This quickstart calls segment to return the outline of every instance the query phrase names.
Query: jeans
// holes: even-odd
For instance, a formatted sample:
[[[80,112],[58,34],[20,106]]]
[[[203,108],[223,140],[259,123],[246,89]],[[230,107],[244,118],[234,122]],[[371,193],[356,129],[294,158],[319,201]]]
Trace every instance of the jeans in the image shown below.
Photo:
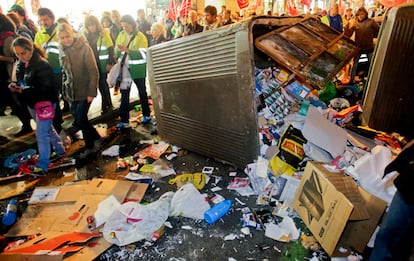
[[[100,139],[100,136],[96,130],[93,126],[89,121],[87,114],[90,107],[91,103],[88,103],[86,99],[82,100],[76,101],[70,101],[70,111],[73,116],[74,120],[74,126],[78,128],[82,131],[86,149],[92,149],[94,145],[94,141]]]
[[[414,238],[413,232],[414,230],[414,204],[407,204],[404,200],[399,192],[397,191],[390,205],[386,216],[380,227],[376,237],[374,247],[369,260],[373,261],[394,260],[398,261],[403,260],[407,260],[411,252],[411,244]]]
[[[51,143],[53,148],[53,149],[57,154],[61,154],[65,153],[65,149],[61,137],[57,133],[52,124],[53,120],[52,119],[48,120],[38,120],[35,109],[28,107],[29,112],[33,118],[36,122],[36,136],[38,148],[39,156],[37,163],[37,167],[47,171],[50,161],[49,159],[51,154]],[[56,108],[56,104],[53,104],[54,108]]]

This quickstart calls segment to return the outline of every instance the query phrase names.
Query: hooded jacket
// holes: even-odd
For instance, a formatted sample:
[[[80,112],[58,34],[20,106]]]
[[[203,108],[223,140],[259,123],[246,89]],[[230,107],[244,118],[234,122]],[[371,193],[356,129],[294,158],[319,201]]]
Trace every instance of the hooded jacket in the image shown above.
[[[60,46],[61,51],[59,58],[62,68],[62,78],[63,94],[66,99],[70,101],[77,101],[86,99],[89,96],[96,98],[99,78],[99,72],[93,52],[93,51],[86,41],[84,37],[75,37],[73,44],[69,47]]]
[[[53,103],[58,103],[58,95],[56,91],[52,68],[47,61],[40,56],[36,51],[34,53],[28,65],[26,65],[22,62],[18,61],[16,68],[16,77],[18,82],[24,82],[24,88],[21,94],[22,103],[30,107],[30,108],[34,108],[34,105],[38,102],[45,101],[49,101]]]

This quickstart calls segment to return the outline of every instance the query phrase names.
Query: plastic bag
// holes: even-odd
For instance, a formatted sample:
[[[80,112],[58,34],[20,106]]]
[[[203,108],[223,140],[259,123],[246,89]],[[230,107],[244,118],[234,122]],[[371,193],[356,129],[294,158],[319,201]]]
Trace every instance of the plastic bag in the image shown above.
[[[111,214],[104,226],[102,231],[104,238],[109,242],[121,246],[145,239],[151,239],[154,232],[161,228],[164,223],[167,219],[169,215],[171,200],[175,192],[166,192],[156,201],[147,205],[142,205],[136,202],[128,202],[123,204]]]
[[[19,153],[15,153],[6,158],[4,162],[4,167],[16,170],[20,167],[19,166],[26,162],[28,160],[35,157],[36,155],[36,150],[32,149],[28,149],[28,150]]]
[[[174,195],[171,202],[171,209],[170,216],[181,216],[196,219],[203,219],[206,211],[210,209],[210,206],[206,200],[194,186],[192,183],[188,183],[181,187]]]
[[[117,62],[111,69],[108,74],[107,78],[107,82],[110,87],[114,86],[117,84],[117,80],[119,75],[121,66],[120,62]],[[126,89],[131,86],[132,82],[132,79],[127,65],[123,65],[125,66],[122,66],[123,71],[122,72],[122,80],[119,87],[122,89]]]

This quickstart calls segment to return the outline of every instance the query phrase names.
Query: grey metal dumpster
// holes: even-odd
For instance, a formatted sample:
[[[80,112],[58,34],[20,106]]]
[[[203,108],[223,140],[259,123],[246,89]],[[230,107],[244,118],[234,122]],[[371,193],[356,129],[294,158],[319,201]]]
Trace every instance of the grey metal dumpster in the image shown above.
[[[320,56],[328,56],[335,61],[326,74],[307,83],[313,87],[338,72],[343,64],[351,57],[356,49],[351,41],[343,39],[342,35],[323,24],[316,18],[292,17],[257,17],[246,21],[215,30],[185,37],[151,47],[148,51],[149,78],[154,109],[159,133],[162,139],[186,149],[242,167],[258,158],[260,148],[257,117],[258,98],[255,93],[255,67],[263,63],[278,63],[284,66],[299,78],[306,80],[317,64],[325,60]],[[299,36],[293,37],[295,33],[293,29],[297,29],[315,41],[323,41],[319,48],[312,51],[302,50],[305,55],[301,61],[292,66],[288,58],[265,52],[267,47],[263,44],[261,50],[255,47],[255,40],[268,34],[286,33],[282,38],[291,45],[280,48],[293,48],[295,39],[303,39]],[[328,51],[337,48],[341,41],[346,43],[350,48],[343,57],[332,58]],[[296,48],[301,50],[307,46],[303,45]],[[292,39],[286,35],[292,35]]]
[[[413,119],[414,93],[413,83],[414,79],[414,63],[413,59],[414,47],[414,4],[392,7],[386,14],[382,23],[378,42],[374,54],[374,58],[371,66],[363,103],[363,113],[364,119],[369,126],[380,131],[393,132],[397,132],[410,138],[414,137]]]

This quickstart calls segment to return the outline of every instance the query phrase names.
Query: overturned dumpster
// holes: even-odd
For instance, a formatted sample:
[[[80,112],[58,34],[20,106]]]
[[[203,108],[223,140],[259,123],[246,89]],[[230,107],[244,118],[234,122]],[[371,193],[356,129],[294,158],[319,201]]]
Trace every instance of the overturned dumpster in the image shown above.
[[[246,21],[211,31],[189,36],[151,47],[148,52],[149,75],[154,107],[159,133],[162,139],[198,153],[240,166],[244,166],[257,158],[260,147],[259,143],[257,109],[261,106],[271,106],[278,101],[270,90],[265,97],[256,95],[255,68],[276,64],[282,74],[287,76],[279,83],[284,87],[290,85],[290,90],[294,92],[300,88],[308,91],[301,91],[298,98],[303,98],[313,88],[324,88],[324,84],[330,79],[350,60],[357,50],[354,43],[313,17],[257,17]],[[273,114],[281,113],[280,109],[273,108]]]

